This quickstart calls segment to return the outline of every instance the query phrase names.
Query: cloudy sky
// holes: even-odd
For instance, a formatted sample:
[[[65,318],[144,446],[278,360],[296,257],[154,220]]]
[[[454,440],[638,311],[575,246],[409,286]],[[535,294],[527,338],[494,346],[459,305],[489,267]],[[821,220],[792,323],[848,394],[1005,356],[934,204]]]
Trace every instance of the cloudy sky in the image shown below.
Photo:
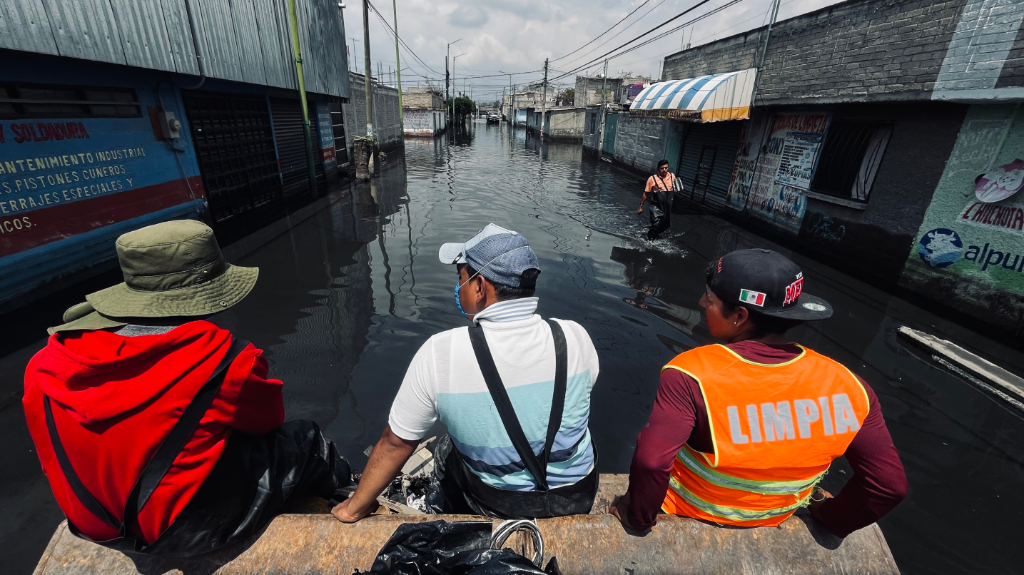
[[[504,73],[520,73],[511,78],[517,85],[540,80],[545,57],[551,59],[549,77],[566,76],[553,84],[571,86],[579,66],[595,75],[601,71],[601,62],[587,63],[701,2],[701,0],[534,0],[505,1],[489,0],[397,0],[399,35],[423,63],[418,62],[402,48],[403,88],[428,82],[443,88],[446,44],[452,41],[451,56],[460,55],[455,63],[455,78],[460,92],[464,83],[477,100],[494,100],[509,83],[509,77],[479,77]],[[650,35],[668,31],[716,9],[722,10],[648,45],[610,60],[609,73],[613,76],[626,72],[657,77],[663,57],[679,50],[686,41],[695,46],[761,26],[766,22],[770,0],[711,0]],[[387,80],[395,65],[394,36],[370,10],[371,58],[375,72],[379,63]],[[362,0],[347,0],[344,12],[348,46],[359,62],[351,62],[350,69],[363,71]],[[840,0],[783,0],[778,18],[782,20],[836,3]],[[393,17],[391,0],[370,0],[390,24]],[[632,12],[634,13],[608,33],[575,53],[579,49]]]

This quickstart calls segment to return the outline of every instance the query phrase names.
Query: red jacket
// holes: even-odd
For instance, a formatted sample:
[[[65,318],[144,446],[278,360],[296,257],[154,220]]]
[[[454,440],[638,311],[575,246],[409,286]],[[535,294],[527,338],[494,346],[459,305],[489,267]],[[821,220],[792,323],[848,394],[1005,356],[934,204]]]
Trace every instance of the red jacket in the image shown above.
[[[68,486],[54,452],[45,421],[43,393],[51,398],[55,425],[73,468],[89,492],[120,521],[126,500],[141,472],[199,389],[205,384],[230,346],[230,332],[205,321],[189,322],[161,335],[125,337],[106,331],[76,332],[51,336],[46,346],[29,361],[25,376],[24,412],[41,464],[58,503],[70,522],[91,539],[99,541],[117,537],[117,532],[87,510]],[[260,350],[249,344],[230,366],[221,388],[198,427],[138,516],[138,526],[131,526],[137,536],[151,544],[173,522],[210,473],[222,453],[232,429],[252,434],[264,434],[282,425],[284,414],[281,380],[267,379],[268,366]]]

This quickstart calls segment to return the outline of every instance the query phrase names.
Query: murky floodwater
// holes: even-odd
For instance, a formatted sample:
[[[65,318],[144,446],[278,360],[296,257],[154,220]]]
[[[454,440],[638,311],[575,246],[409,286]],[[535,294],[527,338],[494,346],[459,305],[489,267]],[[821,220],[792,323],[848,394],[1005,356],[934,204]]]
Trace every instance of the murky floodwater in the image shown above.
[[[641,240],[643,221],[634,213],[643,179],[582,155],[578,145],[539,145],[520,131],[478,123],[448,144],[445,140],[408,140],[404,160],[397,153],[371,184],[346,185],[327,200],[228,248],[237,263],[261,267],[260,281],[248,299],[214,320],[266,350],[274,377],[284,379],[287,417],[316,419],[358,468],[365,463],[364,449],[378,438],[409,360],[430,334],[466,324],[453,305],[454,269],[437,262],[439,244],[468,238],[490,221],[526,234],[544,269],[538,285],[541,315],[576,320],[588,330],[601,357],[601,374],[594,391],[591,430],[602,451],[601,472],[626,473],[636,437],[652,406],[660,367],[680,351],[711,342],[698,313],[706,261],[737,248],[766,246],[790,252],[719,219],[703,216],[675,216],[671,233],[654,243]],[[900,324],[958,337],[976,348],[1017,361],[1014,353],[819,263],[792,255],[805,268],[807,290],[830,301],[837,312],[830,321],[793,331],[794,339],[847,364],[874,387],[910,478],[911,496],[880,523],[901,569],[906,573],[1011,572],[1020,570],[1024,553],[1012,538],[1024,510],[1024,419],[964,382],[912,356],[894,334]],[[72,292],[56,303],[8,318],[0,371],[0,544],[8,569],[28,574],[61,517],[39,468],[20,410],[20,377],[28,357],[43,345],[41,326],[56,324],[62,309],[80,296]],[[844,462],[837,462],[825,485],[835,493],[851,472]]]

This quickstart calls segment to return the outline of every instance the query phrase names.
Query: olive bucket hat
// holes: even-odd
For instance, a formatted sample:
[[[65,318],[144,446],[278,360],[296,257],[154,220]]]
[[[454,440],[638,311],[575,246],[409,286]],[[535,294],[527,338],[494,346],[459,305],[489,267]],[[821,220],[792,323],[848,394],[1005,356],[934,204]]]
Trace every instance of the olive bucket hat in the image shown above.
[[[112,318],[154,318],[184,316],[204,316],[222,311],[238,303],[251,291],[258,277],[258,268],[233,266],[225,262],[212,229],[203,223],[192,220],[179,220],[152,225],[124,234],[118,238],[115,245],[118,258],[125,282],[88,295],[85,300],[100,314]]]

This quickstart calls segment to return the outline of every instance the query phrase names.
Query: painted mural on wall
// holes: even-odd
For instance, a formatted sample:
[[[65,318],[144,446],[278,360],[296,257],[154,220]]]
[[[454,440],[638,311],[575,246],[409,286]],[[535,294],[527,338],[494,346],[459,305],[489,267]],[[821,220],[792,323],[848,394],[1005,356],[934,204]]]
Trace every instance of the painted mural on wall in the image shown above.
[[[974,306],[993,307],[983,301],[999,301],[991,311],[1007,317],[991,319],[1009,326],[1016,325],[1024,309],[1024,255],[1024,154],[1024,113],[1019,113],[1014,105],[971,106],[919,231],[917,242],[913,245],[900,283],[912,287],[955,286],[953,293],[944,294],[949,299],[962,300],[962,308]]]
[[[745,130],[737,157],[729,190],[728,203],[733,209],[749,213],[792,235],[798,235],[806,211],[807,199],[805,192],[809,189],[814,169],[829,121],[829,114],[780,114],[751,121]]]

